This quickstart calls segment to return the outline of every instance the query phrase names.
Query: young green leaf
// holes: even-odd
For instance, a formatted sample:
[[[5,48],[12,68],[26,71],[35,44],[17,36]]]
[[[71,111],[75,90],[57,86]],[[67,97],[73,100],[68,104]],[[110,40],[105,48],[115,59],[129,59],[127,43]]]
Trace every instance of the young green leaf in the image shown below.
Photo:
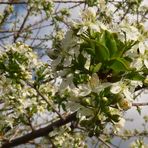
[[[117,59],[112,61],[112,65],[111,63],[110,68],[116,72],[121,72],[130,70],[128,61],[127,61],[123,58],[119,58]]]
[[[96,53],[95,57],[98,62],[100,62],[104,61],[109,60],[110,56],[110,54],[107,48],[103,45],[97,42],[96,41],[95,53]]]

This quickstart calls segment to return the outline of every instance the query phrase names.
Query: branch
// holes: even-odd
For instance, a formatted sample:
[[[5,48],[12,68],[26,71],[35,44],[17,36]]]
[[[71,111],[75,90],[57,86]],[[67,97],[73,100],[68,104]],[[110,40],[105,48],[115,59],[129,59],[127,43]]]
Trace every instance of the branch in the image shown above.
[[[131,2],[131,5],[130,3],[127,9],[121,18],[119,23],[123,21],[126,16],[129,12],[132,6],[133,6]]]
[[[113,134],[116,136],[122,138],[128,138],[139,137],[146,136],[144,137],[148,136],[148,132],[147,131],[143,131],[143,132],[136,133],[124,135],[120,134]]]
[[[3,24],[7,19],[9,15],[8,10],[8,6],[7,6],[4,11],[2,20],[0,20],[0,28]],[[11,3],[13,0],[10,0]]]
[[[10,141],[4,143],[1,148],[9,148],[13,146],[17,146],[28,142],[29,141],[34,139],[40,137],[46,136],[56,128],[58,128],[66,124],[76,120],[76,112],[73,113],[65,117],[65,120],[60,119],[47,126],[43,128],[41,128],[37,130],[32,131],[32,132],[20,137]]]
[[[30,13],[32,8],[30,8],[27,13],[23,21],[21,26],[20,27],[20,28],[17,33],[14,37],[14,43],[15,43],[23,29],[28,17],[29,17]]]
[[[80,1],[75,0],[77,1],[69,0],[62,0],[64,1],[59,0],[55,0],[52,2],[57,3],[85,3],[85,1],[83,0],[78,0]],[[14,5],[21,4],[28,4],[28,3],[24,1],[25,2],[21,2],[14,1],[10,2],[0,2],[0,4]]]
[[[60,0],[55,0],[52,2],[57,3],[85,3],[85,1],[83,0],[78,0],[80,1],[76,0],[75,1],[73,0],[62,0],[64,1]]]
[[[9,5],[18,4],[27,4],[27,2],[23,1],[25,2],[19,2],[15,1],[9,2],[11,1],[7,2],[0,2],[0,4],[5,4]]]
[[[63,120],[64,120],[64,117],[60,114],[61,113],[54,108],[56,107],[52,105],[48,100],[38,89],[28,82],[25,83],[31,87],[31,88],[35,89],[38,95],[46,102],[49,107],[51,107],[54,112]]]
[[[148,102],[142,102],[140,103],[132,103],[132,106],[138,107],[139,106],[148,106]]]
[[[111,148],[111,146],[101,138],[99,137],[98,136],[98,140],[102,142],[107,148]]]

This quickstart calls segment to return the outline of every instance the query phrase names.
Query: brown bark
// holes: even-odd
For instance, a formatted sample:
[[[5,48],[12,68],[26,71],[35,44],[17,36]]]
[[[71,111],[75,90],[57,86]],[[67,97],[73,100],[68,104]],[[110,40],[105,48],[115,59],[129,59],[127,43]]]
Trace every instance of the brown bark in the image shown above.
[[[1,148],[9,148],[15,146],[16,146],[27,143],[27,142],[36,138],[46,136],[52,131],[56,128],[58,128],[71,122],[72,121],[76,120],[76,112],[75,112],[71,114],[67,116],[66,116],[64,120],[60,119],[47,126],[43,128],[38,129],[33,131],[32,132],[25,135],[12,140],[4,143]]]

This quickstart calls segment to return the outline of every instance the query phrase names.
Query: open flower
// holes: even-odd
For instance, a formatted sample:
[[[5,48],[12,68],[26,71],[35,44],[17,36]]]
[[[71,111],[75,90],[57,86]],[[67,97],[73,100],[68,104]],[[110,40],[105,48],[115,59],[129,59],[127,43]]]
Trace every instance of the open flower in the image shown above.
[[[126,99],[121,99],[119,103],[120,108],[124,110],[127,110],[131,108],[132,106],[132,102],[130,100]]]
[[[97,74],[96,73],[92,74],[92,75],[88,83],[86,84],[80,84],[79,83],[78,88],[72,89],[74,90],[72,91],[77,90],[76,93],[77,91],[78,96],[86,96],[92,92],[98,93],[98,94],[107,87],[108,87],[112,84],[110,83],[101,83]]]
[[[94,20],[96,16],[96,12],[94,8],[92,7],[90,7],[88,8],[84,11],[81,13],[82,19],[86,21],[93,20]]]
[[[140,34],[137,28],[133,26],[132,26],[128,23],[127,22],[123,22],[123,24],[122,22],[120,26],[122,31],[121,33],[123,36],[123,40],[125,38],[124,36],[124,32],[126,35],[126,40],[132,40],[137,41],[140,35]]]
[[[131,100],[132,100],[133,96],[131,92],[129,90],[129,86],[125,84],[126,83],[119,81],[121,82],[114,83],[111,88],[111,90],[110,88],[111,93],[116,94],[123,93],[126,99]]]

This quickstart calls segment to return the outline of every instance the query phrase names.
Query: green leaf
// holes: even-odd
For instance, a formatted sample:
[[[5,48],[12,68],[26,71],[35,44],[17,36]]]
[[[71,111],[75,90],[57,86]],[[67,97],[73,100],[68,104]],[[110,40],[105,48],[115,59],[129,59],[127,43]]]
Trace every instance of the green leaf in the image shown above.
[[[117,57],[115,58],[119,57],[123,57],[121,56],[123,55],[125,46],[124,43],[117,39],[116,40],[117,49],[118,49],[115,53],[113,57]]]
[[[127,75],[127,78],[133,80],[137,80],[144,81],[145,77],[141,75],[137,72],[132,71],[132,72]]]
[[[113,33],[108,32],[110,31],[105,30],[100,39],[100,41],[103,45],[107,47],[110,53],[110,55],[112,58],[118,49],[117,48],[116,42],[113,35],[111,34]]]
[[[85,48],[86,52],[91,55],[94,56],[95,54],[95,49],[91,48]]]
[[[106,46],[106,35],[105,30],[101,35],[99,41],[102,45]]]
[[[96,41],[95,52],[95,59],[99,62],[100,62],[104,61],[109,60],[110,56],[110,54],[107,48],[103,45],[97,42]]]
[[[124,52],[125,52],[131,49],[134,45],[138,43],[138,41],[130,41],[125,44]]]
[[[110,68],[116,72],[121,72],[130,70],[129,66],[129,62],[127,61],[123,58],[119,58],[117,59],[112,61],[112,65],[111,63]]]
[[[86,0],[86,5],[87,3],[89,7],[95,6],[97,4],[97,0]]]
[[[76,87],[78,84],[84,83],[88,81],[88,75],[84,74],[74,74],[73,81]]]
[[[137,41],[135,42],[136,41],[131,41],[124,43],[119,40],[116,40],[118,50],[116,52],[114,56],[115,57],[122,57],[125,52],[131,49],[134,45],[138,43]]]
[[[95,65],[91,65],[90,67],[90,71],[93,73],[95,73],[99,71],[102,65],[102,63],[99,63]]]
[[[89,47],[88,41],[86,42],[85,40],[80,46],[80,52],[81,52],[87,48]]]

